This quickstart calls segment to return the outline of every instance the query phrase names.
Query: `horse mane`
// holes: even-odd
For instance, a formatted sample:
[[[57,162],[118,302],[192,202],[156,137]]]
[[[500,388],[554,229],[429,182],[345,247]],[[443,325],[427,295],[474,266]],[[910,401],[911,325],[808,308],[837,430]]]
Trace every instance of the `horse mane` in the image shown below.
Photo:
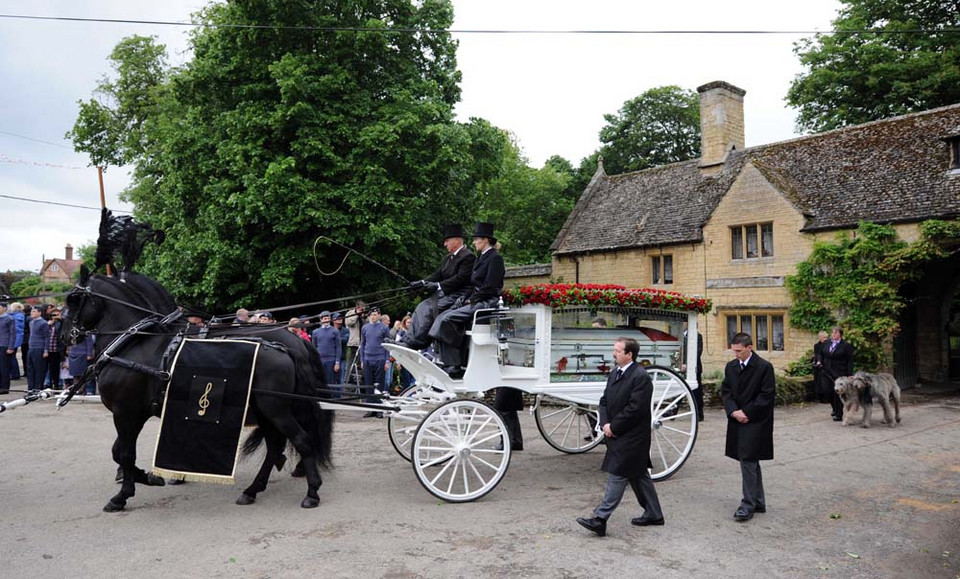
[[[102,209],[96,253],[95,270],[103,266],[108,265],[115,269],[114,260],[119,256],[122,262],[122,272],[132,272],[134,264],[138,261],[147,242],[153,241],[157,243],[162,243],[165,237],[163,232],[155,230],[147,224],[136,223],[132,216],[114,216],[108,208]]]
[[[161,314],[167,314],[173,311],[177,306],[176,300],[163,286],[151,278],[135,272],[126,272],[122,280],[115,277],[98,275],[93,278],[103,282],[119,292],[130,302]]]

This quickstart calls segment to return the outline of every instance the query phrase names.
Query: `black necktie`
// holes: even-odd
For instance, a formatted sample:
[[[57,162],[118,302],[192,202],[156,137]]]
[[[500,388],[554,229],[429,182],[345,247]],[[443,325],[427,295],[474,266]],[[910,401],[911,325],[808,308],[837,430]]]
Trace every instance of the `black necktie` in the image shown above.
[[[619,368],[618,367],[615,379],[615,381],[617,381],[621,378],[623,374],[623,370]]]
[[[746,365],[746,363],[741,361],[740,364],[740,368],[741,372],[745,369]]]

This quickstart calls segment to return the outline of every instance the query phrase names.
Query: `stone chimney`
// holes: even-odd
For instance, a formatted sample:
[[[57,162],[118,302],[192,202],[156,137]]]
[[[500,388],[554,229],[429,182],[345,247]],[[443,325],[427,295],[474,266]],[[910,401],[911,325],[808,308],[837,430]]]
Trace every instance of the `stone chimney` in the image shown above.
[[[65,260],[68,261],[72,261],[73,259],[73,248],[71,244],[67,244],[65,248]]]
[[[699,166],[704,174],[717,174],[722,170],[722,166],[731,150],[745,148],[743,101],[745,91],[724,81],[714,81],[696,88],[700,95],[701,139],[701,157]]]

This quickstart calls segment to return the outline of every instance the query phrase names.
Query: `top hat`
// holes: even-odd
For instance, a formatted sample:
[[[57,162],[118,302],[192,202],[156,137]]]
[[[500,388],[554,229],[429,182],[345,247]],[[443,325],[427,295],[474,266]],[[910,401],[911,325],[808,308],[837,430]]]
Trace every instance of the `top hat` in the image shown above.
[[[444,225],[443,229],[444,241],[450,238],[454,237],[458,237],[463,238],[464,236],[462,225],[458,223]]]
[[[474,237],[479,237],[488,238],[492,244],[496,245],[497,241],[494,232],[494,224],[487,222],[477,222],[473,236]]]

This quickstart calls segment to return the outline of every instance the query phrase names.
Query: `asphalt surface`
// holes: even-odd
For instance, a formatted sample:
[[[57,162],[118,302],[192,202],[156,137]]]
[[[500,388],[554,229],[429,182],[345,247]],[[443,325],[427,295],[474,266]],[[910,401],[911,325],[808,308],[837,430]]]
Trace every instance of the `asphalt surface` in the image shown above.
[[[691,457],[675,477],[657,484],[667,525],[637,529],[628,523],[640,510],[629,493],[610,521],[607,538],[596,537],[576,524],[575,517],[587,515],[601,498],[605,476],[599,469],[603,448],[581,455],[560,455],[540,438],[531,415],[522,415],[526,451],[515,454],[502,484],[480,501],[463,504],[443,504],[420,487],[409,464],[396,455],[387,438],[385,421],[339,412],[335,436],[335,469],[325,474],[319,509],[300,509],[305,482],[277,472],[254,506],[236,506],[233,501],[254,475],[258,461],[242,462],[236,486],[195,483],[163,487],[140,487],[123,513],[109,514],[100,510],[117,489],[110,452],[114,434],[110,415],[101,405],[73,403],[58,413],[51,402],[39,402],[0,415],[0,576],[8,578],[55,577],[347,577],[351,578],[656,576],[661,577],[933,577],[960,578],[960,392],[955,386],[933,396],[907,392],[902,425],[892,429],[878,424],[869,430],[832,423],[827,404],[777,409],[775,432],[776,460],[763,463],[768,511],[743,524],[731,520],[741,492],[738,463],[723,457],[725,420],[720,409],[710,409]],[[139,440],[139,465],[148,469],[159,422],[151,419]]]

